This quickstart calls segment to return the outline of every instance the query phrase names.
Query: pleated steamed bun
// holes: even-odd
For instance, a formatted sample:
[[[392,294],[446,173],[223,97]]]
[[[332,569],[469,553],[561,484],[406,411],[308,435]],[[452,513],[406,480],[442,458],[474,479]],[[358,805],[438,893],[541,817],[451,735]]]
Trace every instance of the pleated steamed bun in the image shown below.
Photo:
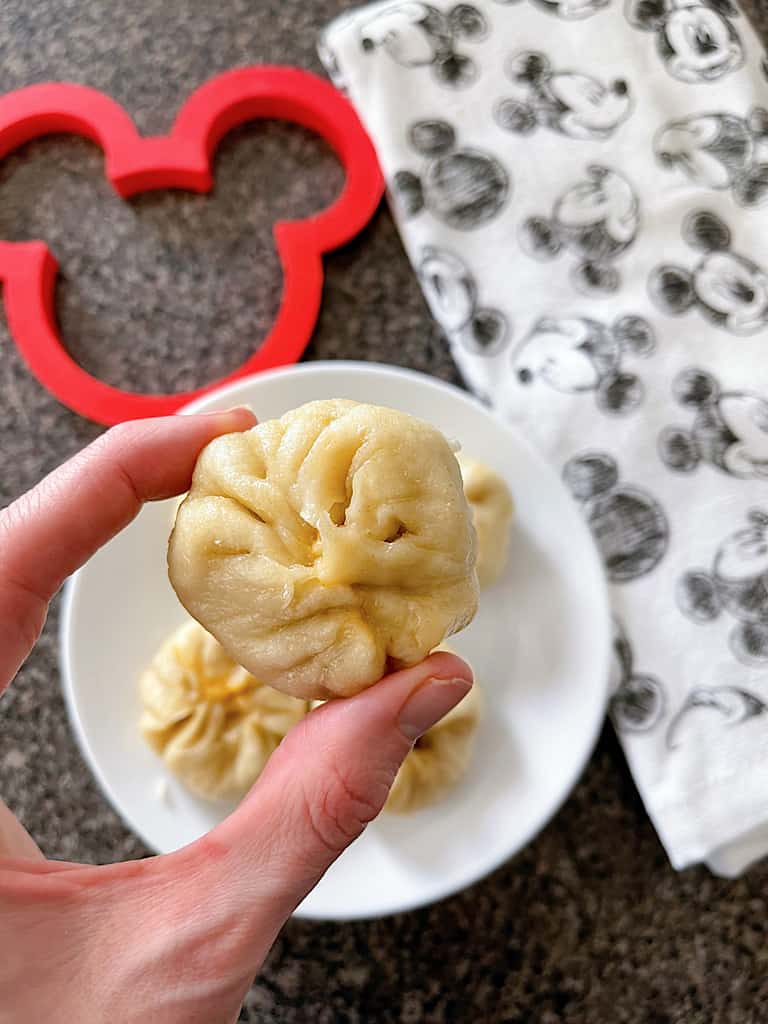
[[[476,681],[468,694],[444,717],[417,740],[401,765],[385,804],[385,811],[402,814],[420,810],[444,797],[463,777],[471,760],[482,709],[482,698]],[[445,644],[438,649],[455,653]]]
[[[513,501],[506,483],[501,476],[488,466],[460,453],[457,455],[462,474],[464,490],[472,512],[474,525],[477,535],[477,570],[480,586],[485,587],[496,581],[503,572],[508,558],[509,534],[514,508]]]
[[[417,664],[446,637],[467,625],[477,609],[476,539],[458,465],[450,445],[438,430],[414,417],[391,409],[341,399],[312,402],[244,432],[217,437],[200,454],[189,494],[179,508],[168,549],[169,578],[184,607],[259,681],[305,700],[354,695],[379,679],[387,669]]]
[[[270,756],[286,734],[308,711],[308,704],[261,684],[227,655],[217,641],[196,622],[190,621],[174,632],[162,646],[140,678],[140,691],[143,708],[140,729],[146,741],[187,788],[198,796],[210,799],[242,797],[256,780]]]

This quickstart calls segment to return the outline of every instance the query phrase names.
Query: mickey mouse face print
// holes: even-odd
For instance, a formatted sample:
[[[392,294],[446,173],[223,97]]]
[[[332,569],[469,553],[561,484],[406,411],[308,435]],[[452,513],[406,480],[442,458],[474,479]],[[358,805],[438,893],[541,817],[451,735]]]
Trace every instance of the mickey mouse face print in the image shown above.
[[[711,322],[736,335],[752,335],[768,326],[768,275],[754,260],[731,250],[731,232],[721,219],[709,211],[693,211],[684,221],[682,235],[689,245],[703,251],[703,255],[690,271],[675,265],[662,265],[651,274],[649,285],[651,296],[664,312],[676,316],[696,308]]]
[[[515,55],[507,62],[506,71],[517,95],[499,100],[493,113],[501,128],[519,134],[531,134],[541,126],[575,139],[601,139],[610,137],[616,129],[630,114],[632,107],[629,85],[623,78],[605,82],[591,75],[571,70],[555,70],[545,54],[534,51],[526,51]]]
[[[478,299],[478,287],[475,279],[465,262],[455,253],[440,247],[424,247],[418,266],[419,277],[426,298],[435,317],[451,340],[460,343],[472,354],[492,356],[504,347],[508,336],[508,325],[506,316],[498,310],[480,305]]]
[[[658,52],[666,68],[672,76],[682,81],[695,84],[715,81],[743,65],[745,59],[743,45],[730,19],[739,13],[729,0],[627,0],[627,18],[631,24],[642,30],[655,33]]]
[[[461,49],[462,42],[478,41],[487,35],[487,23],[480,10],[471,4],[460,3],[445,12],[433,5],[420,2],[406,2],[387,7],[367,18],[360,28],[360,46],[366,52],[385,51],[392,60],[406,68],[431,67],[437,80],[443,84],[454,88],[468,85],[476,79],[478,71],[475,61]]]
[[[427,159],[421,174],[406,170],[397,171],[391,183],[404,217],[412,217],[427,209],[438,219],[458,230],[472,230],[486,224],[498,214],[508,197],[511,187],[510,178],[501,163],[490,153],[482,150],[457,146],[456,131],[448,122],[436,119],[416,122],[408,130],[408,140],[414,150]]]
[[[756,106],[744,117],[724,112],[704,113],[668,123],[659,131],[654,142],[654,150],[659,164],[672,171],[677,171],[689,181],[714,190],[730,189],[736,202],[745,207],[761,205],[768,197],[768,111]]]
[[[583,177],[564,191],[556,201],[550,217],[534,216],[525,221],[521,230],[521,244],[536,259],[552,259],[565,249],[574,254],[577,260],[572,276],[574,284],[582,293],[615,292],[620,284],[620,275],[613,263],[635,240],[640,224],[639,202],[633,188],[623,175],[602,165],[590,165]]]
[[[725,538],[717,549],[710,569],[693,569],[685,573],[678,582],[677,595],[679,605],[684,614],[696,622],[703,624],[716,620],[725,612],[735,620],[730,639],[731,650],[737,659],[746,664],[761,663],[768,659],[768,516],[763,509],[752,509],[748,514],[747,525],[739,528]]]
[[[624,360],[636,356],[647,357],[654,351],[655,339],[651,325],[641,317],[626,316],[607,326],[594,319],[581,317],[554,317],[541,319],[517,347],[513,359],[518,382],[527,387],[539,381],[562,393],[570,394],[594,392],[598,406],[603,412],[617,414],[629,412],[639,404],[644,393],[640,378],[624,369]]]
[[[702,463],[738,479],[768,478],[768,401],[760,395],[741,390],[721,390],[718,380],[704,370],[692,366],[681,372],[673,382],[673,394],[681,406],[693,411],[694,417],[689,427],[671,426],[664,429],[659,436],[659,453],[667,467],[677,472],[690,473]]]

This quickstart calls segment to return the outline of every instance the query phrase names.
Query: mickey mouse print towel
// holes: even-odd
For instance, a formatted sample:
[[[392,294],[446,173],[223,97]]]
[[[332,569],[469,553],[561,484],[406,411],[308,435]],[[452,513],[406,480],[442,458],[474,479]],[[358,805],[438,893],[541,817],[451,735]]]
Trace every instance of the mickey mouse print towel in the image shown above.
[[[612,592],[615,620],[613,718],[646,806],[675,868],[704,860],[718,873],[735,874],[768,851],[768,84],[765,58],[753,30],[732,0],[473,0],[469,3],[387,0],[349,12],[330,26],[320,44],[329,73],[355,104],[378,149],[403,241],[433,312],[470,387],[537,443],[558,469],[593,532]]]

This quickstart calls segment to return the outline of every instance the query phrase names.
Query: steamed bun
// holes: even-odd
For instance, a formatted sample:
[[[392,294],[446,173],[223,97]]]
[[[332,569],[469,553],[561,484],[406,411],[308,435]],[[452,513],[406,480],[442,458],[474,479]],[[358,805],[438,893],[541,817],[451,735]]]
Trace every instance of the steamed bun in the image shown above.
[[[228,657],[216,640],[193,620],[176,630],[162,646],[139,680],[143,709],[139,728],[147,742],[185,786],[195,794],[209,799],[242,797],[256,780],[271,754],[291,727],[307,713],[307,704],[261,684]]]
[[[471,509],[478,542],[477,559],[477,570],[480,586],[485,587],[496,581],[504,570],[508,556],[509,530],[514,508],[509,490],[503,478],[491,468],[459,452],[458,459],[462,474],[464,490]]]
[[[466,626],[476,611],[475,536],[456,458],[444,436],[432,426],[400,411],[344,400],[315,401],[244,432],[218,437],[205,448],[197,463],[190,492],[179,509],[168,549],[169,577],[184,607],[259,681],[306,700],[353,695],[380,679],[386,669],[418,663],[445,637]]]
[[[421,809],[440,799],[461,780],[471,759],[482,703],[476,682],[465,698],[442,719],[417,740],[401,765],[385,804],[385,811],[396,813],[407,813]]]

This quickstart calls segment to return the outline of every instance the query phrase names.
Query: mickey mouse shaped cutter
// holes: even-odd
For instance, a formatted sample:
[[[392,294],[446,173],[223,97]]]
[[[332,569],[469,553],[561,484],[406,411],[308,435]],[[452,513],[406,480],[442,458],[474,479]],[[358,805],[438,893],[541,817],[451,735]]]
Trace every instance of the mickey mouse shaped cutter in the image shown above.
[[[321,136],[333,147],[346,171],[343,192],[331,206],[306,220],[276,223],[274,236],[284,276],[283,297],[277,318],[262,346],[231,374],[196,391],[169,395],[146,395],[115,388],[90,375],[68,354],[57,331],[54,299],[57,262],[44,241],[0,242],[0,276],[10,333],[31,371],[63,404],[86,417],[108,426],[128,419],[170,414],[205,392],[244,375],[297,361],[308,343],[320,309],[323,278],[322,255],[349,241],[370,220],[383,194],[383,181],[373,146],[351,105],[333,86],[316,76],[290,67],[262,66],[231,70],[202,85],[184,104],[168,136],[142,138],[125,109],[99,91],[73,84],[57,83],[30,86],[0,98],[0,160],[28,141],[52,133],[73,133],[94,140],[105,153],[105,174],[119,195],[125,199],[144,191],[175,188],[204,193],[214,188],[210,161],[219,142],[232,129],[250,120],[272,118],[298,123]]]

